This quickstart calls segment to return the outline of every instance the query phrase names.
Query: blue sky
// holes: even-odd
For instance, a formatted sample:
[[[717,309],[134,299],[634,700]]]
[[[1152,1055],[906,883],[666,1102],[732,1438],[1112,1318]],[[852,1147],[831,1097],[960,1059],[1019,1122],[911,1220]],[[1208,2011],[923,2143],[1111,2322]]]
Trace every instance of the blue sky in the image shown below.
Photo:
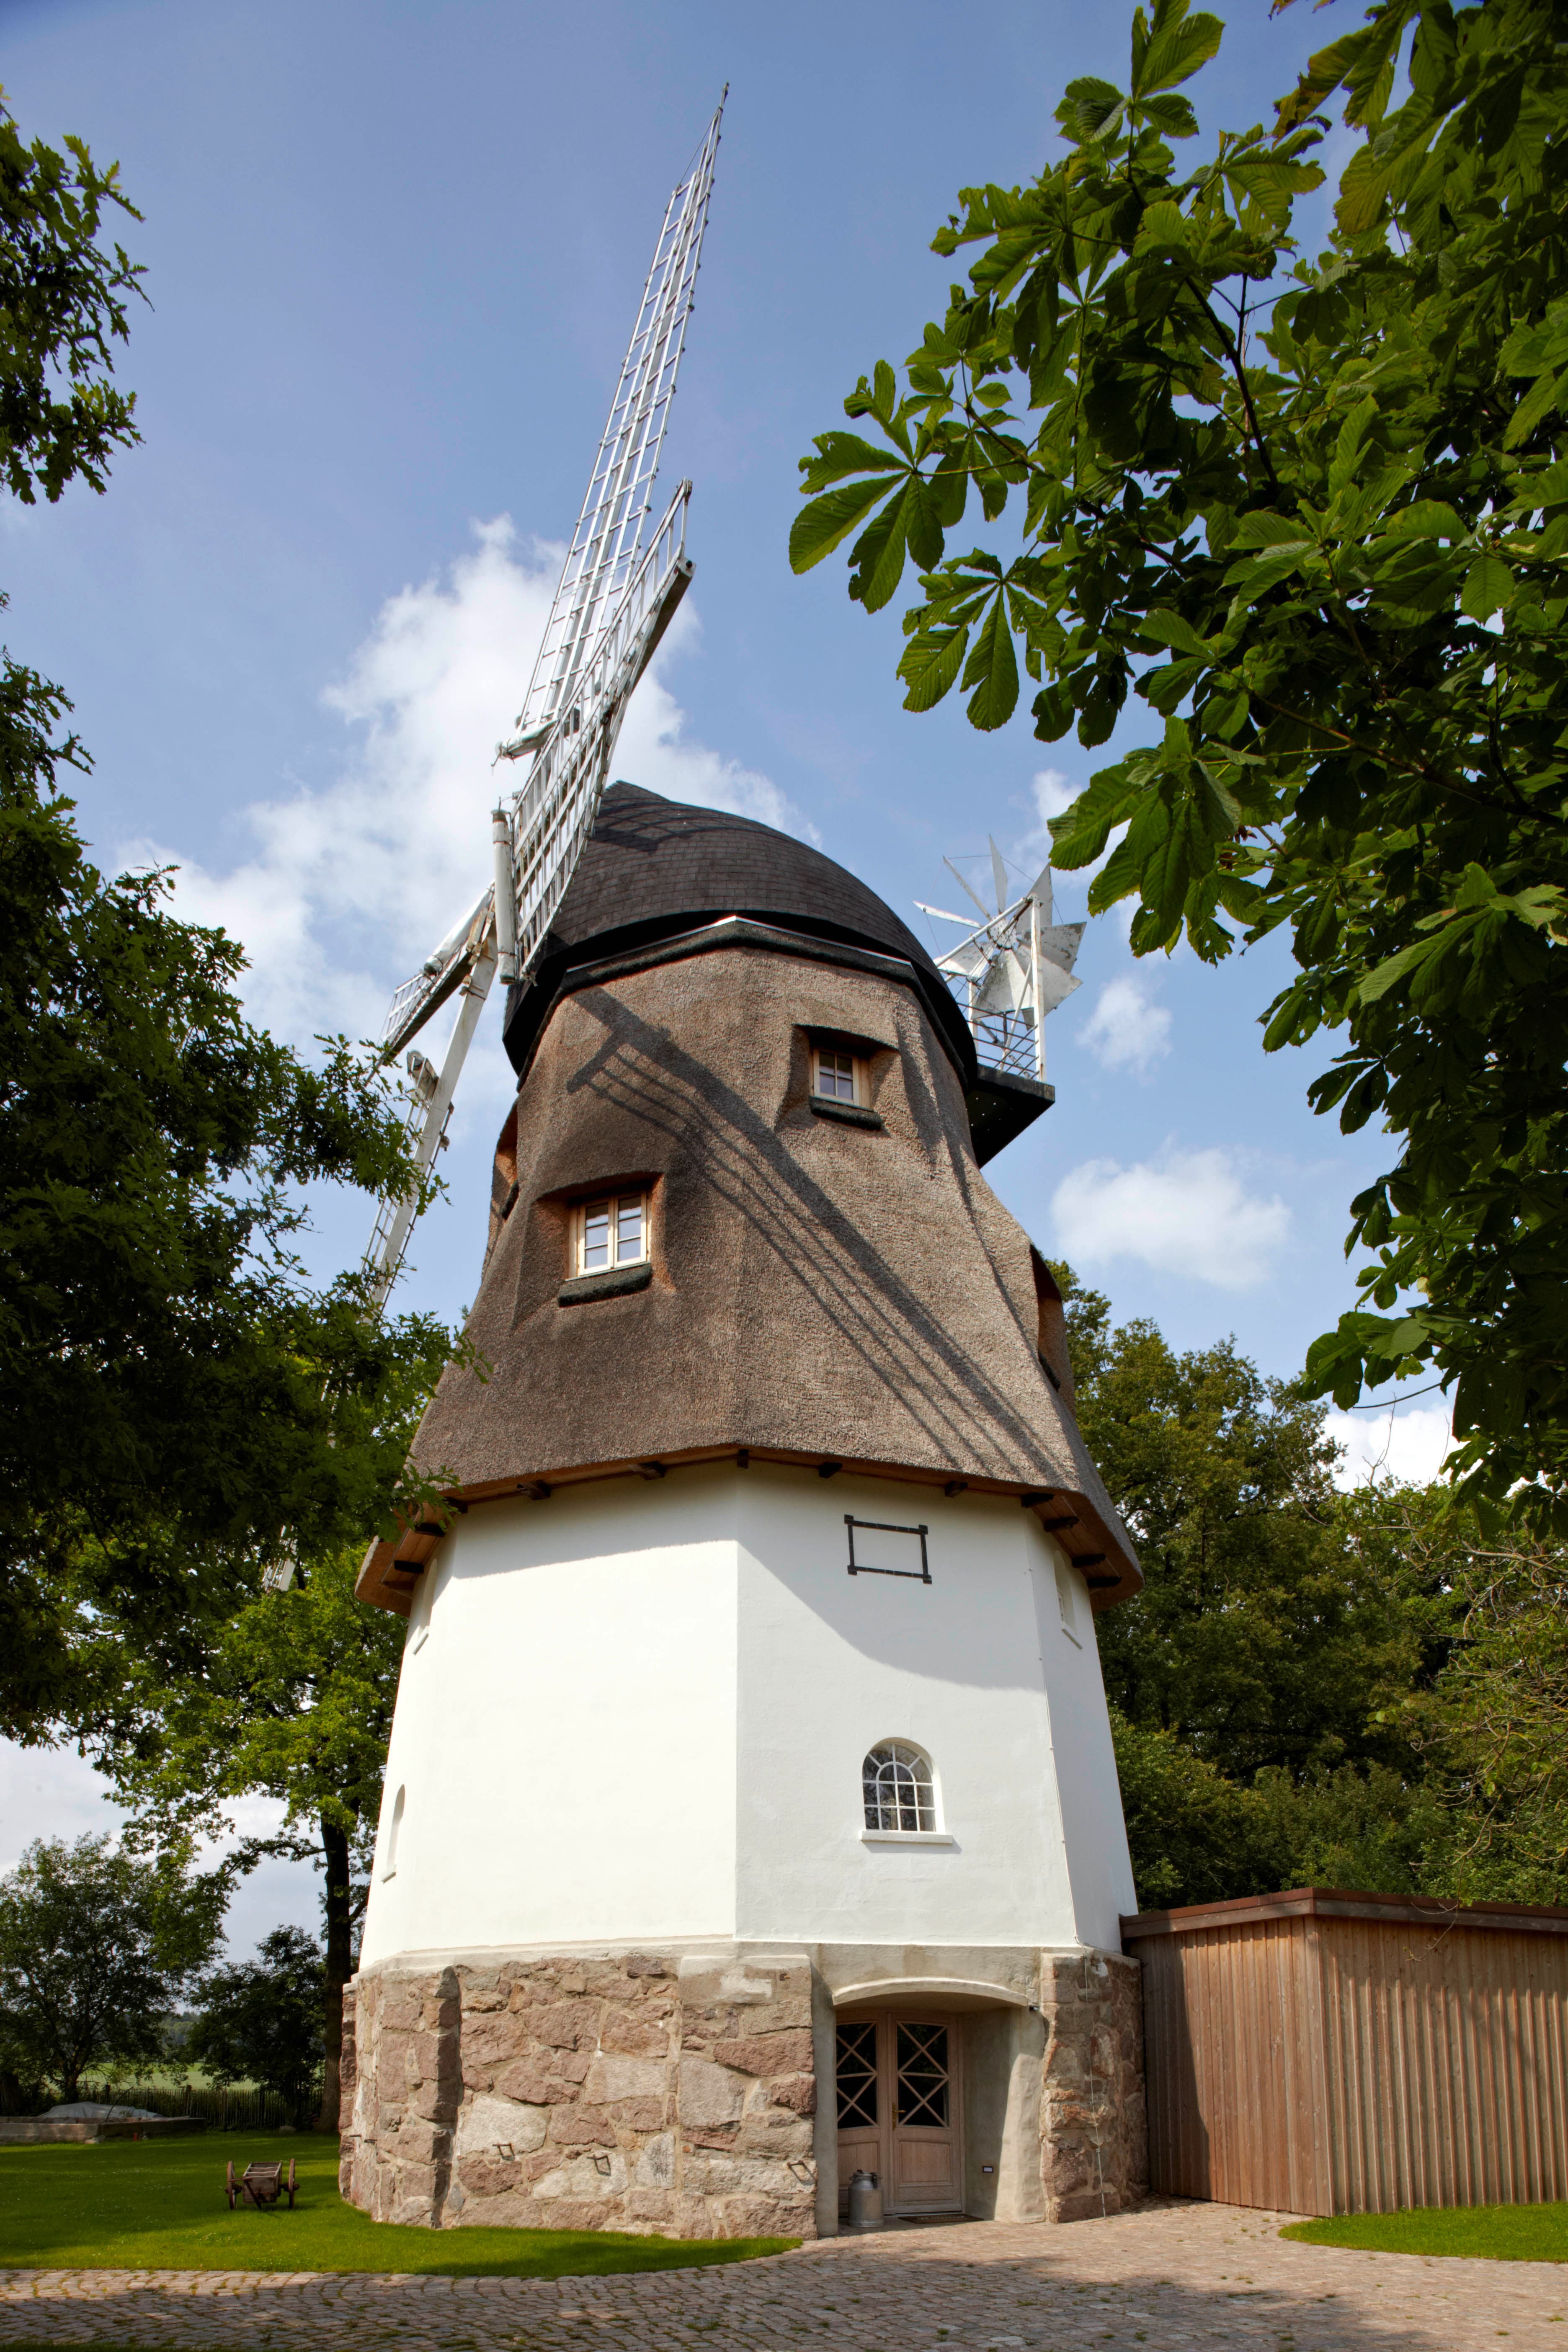
[[[1031,873],[1044,847],[1040,824],[1104,756],[1033,741],[1026,720],[982,739],[953,703],[923,719],[899,708],[896,611],[869,620],[847,601],[838,561],[797,582],[784,555],[800,457],[862,371],[912,346],[952,273],[927,247],[963,184],[1026,176],[1053,151],[1052,107],[1074,74],[1125,78],[1127,12],[1047,1],[963,12],[921,1],[763,8],[335,0],[0,0],[1,77],[25,133],[83,135],[146,215],[123,234],[149,274],[121,378],[137,391],[144,446],[120,461],[109,496],[0,516],[11,650],[64,682],[98,765],[79,801],[102,862],[177,862],[182,905],[246,940],[256,1014],[289,1034],[377,1029],[385,999],[486,879],[489,751],[515,711],[615,380],[662,207],[727,79],[731,85],[705,260],[661,478],[693,478],[689,607],[628,718],[616,770],[657,791],[734,806],[810,835],[915,922],[911,900],[953,901],[942,856],[978,856],[991,834]],[[1084,983],[1047,1032],[1058,1106],[989,1172],[1034,1237],[1184,1346],[1226,1334],[1281,1375],[1353,1294],[1341,1250],[1347,1199],[1384,1160],[1377,1133],[1347,1141],[1306,1109],[1309,1055],[1263,1056],[1256,1017],[1282,980],[1279,948],[1206,971],[1187,957],[1133,964],[1114,916],[1092,924],[1078,967]],[[507,1075],[492,1022],[466,1083],[445,1168],[452,1195],[417,1231],[405,1298],[454,1318],[472,1296]],[[1194,96],[1207,129],[1258,121],[1342,16],[1242,0]],[[313,1249],[321,1271],[358,1255],[369,1218],[362,1202],[327,1200]],[[1426,1467],[1442,1423],[1430,1398],[1402,1417],[1394,1459]],[[46,1802],[31,1764],[5,1813],[24,1834]],[[1082,887],[1065,879],[1058,911],[1082,912]]]

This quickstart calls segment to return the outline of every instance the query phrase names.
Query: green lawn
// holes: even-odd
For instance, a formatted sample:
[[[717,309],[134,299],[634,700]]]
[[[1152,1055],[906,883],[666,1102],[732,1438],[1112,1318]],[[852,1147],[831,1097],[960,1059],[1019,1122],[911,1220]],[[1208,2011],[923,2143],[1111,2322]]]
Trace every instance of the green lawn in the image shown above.
[[[211,2132],[159,2143],[132,2141],[0,2147],[0,2268],[120,2268],[162,2270],[348,2271],[386,2273],[553,2276],[666,2269],[734,2261],[783,2251],[793,2240],[678,2241],[612,2233],[484,2229],[433,2231],[374,2222],[337,2194],[337,2143],[321,2137]],[[226,2162],[287,2160],[296,2158],[300,2186],[296,2209],[228,2210],[224,2185]]]
[[[1280,2236],[1313,2243],[1418,2255],[1478,2257],[1500,2260],[1568,2262],[1568,2202],[1453,2209],[1426,2209],[1385,2214],[1368,2214],[1316,2220],[1285,2226]]]

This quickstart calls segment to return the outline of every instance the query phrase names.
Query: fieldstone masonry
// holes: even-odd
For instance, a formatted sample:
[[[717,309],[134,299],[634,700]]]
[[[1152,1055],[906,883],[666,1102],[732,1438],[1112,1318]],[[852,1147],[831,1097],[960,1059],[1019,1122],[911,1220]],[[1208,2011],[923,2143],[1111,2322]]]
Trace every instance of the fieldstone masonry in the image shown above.
[[[1042,2181],[1047,2220],[1065,2222],[1117,2213],[1148,2194],[1149,2167],[1140,1962],[1118,1954],[1044,1954],[1042,1962],[1040,2007],[1047,2029],[1040,2117]]]
[[[389,1968],[357,1979],[345,2003],[341,2183],[344,2196],[379,2219],[438,2227],[475,2224],[626,2231],[679,2237],[815,2236],[814,2105],[810,1967],[762,1960],[633,1955],[606,1958],[512,1959],[423,1971]]]
[[[342,2193],[376,2219],[434,2227],[484,2225],[605,2229],[682,2237],[816,2235],[812,1967],[809,1961],[637,1954],[612,1957],[521,1958],[420,1969],[392,1966],[358,1978],[344,2000]],[[1040,2177],[1046,2219],[1064,2222],[1121,2211],[1147,2194],[1148,2165],[1139,1963],[1114,1954],[1041,1954],[1038,2004],[1047,2032],[1039,2105]]]

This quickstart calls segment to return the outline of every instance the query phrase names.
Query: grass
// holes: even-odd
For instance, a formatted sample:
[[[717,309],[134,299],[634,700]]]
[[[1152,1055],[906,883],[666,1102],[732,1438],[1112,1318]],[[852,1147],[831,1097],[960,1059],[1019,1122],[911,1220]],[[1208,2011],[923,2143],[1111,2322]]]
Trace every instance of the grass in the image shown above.
[[[680,2241],[607,2232],[477,2228],[438,2231],[374,2222],[337,2194],[337,2143],[322,2137],[206,2133],[163,2142],[73,2143],[0,2147],[0,2268],[94,2268],[154,2270],[234,2270],[545,2277],[671,2269],[736,2261],[783,2251],[795,2240]],[[226,2162],[286,2161],[294,2157],[300,2180],[296,2209],[228,2210],[224,2184]]]
[[[1568,2202],[1450,2209],[1424,2209],[1391,2213],[1332,2217],[1288,2225],[1280,2236],[1310,2243],[1426,2256],[1448,2256],[1514,2261],[1568,2262]]]

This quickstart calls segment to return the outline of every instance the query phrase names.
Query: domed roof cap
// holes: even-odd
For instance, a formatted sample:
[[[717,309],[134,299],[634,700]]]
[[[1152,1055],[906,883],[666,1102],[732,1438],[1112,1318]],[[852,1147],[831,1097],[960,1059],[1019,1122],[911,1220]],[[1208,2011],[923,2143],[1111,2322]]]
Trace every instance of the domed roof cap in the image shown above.
[[[552,1003],[571,969],[680,935],[727,916],[749,918],[816,939],[896,957],[912,965],[921,998],[962,1076],[973,1076],[973,1047],[962,1015],[927,949],[871,889],[821,852],[759,821],[710,808],[676,803],[624,781],[610,785],[529,986],[515,994],[507,1013],[506,1045],[515,1067],[523,1070]]]

